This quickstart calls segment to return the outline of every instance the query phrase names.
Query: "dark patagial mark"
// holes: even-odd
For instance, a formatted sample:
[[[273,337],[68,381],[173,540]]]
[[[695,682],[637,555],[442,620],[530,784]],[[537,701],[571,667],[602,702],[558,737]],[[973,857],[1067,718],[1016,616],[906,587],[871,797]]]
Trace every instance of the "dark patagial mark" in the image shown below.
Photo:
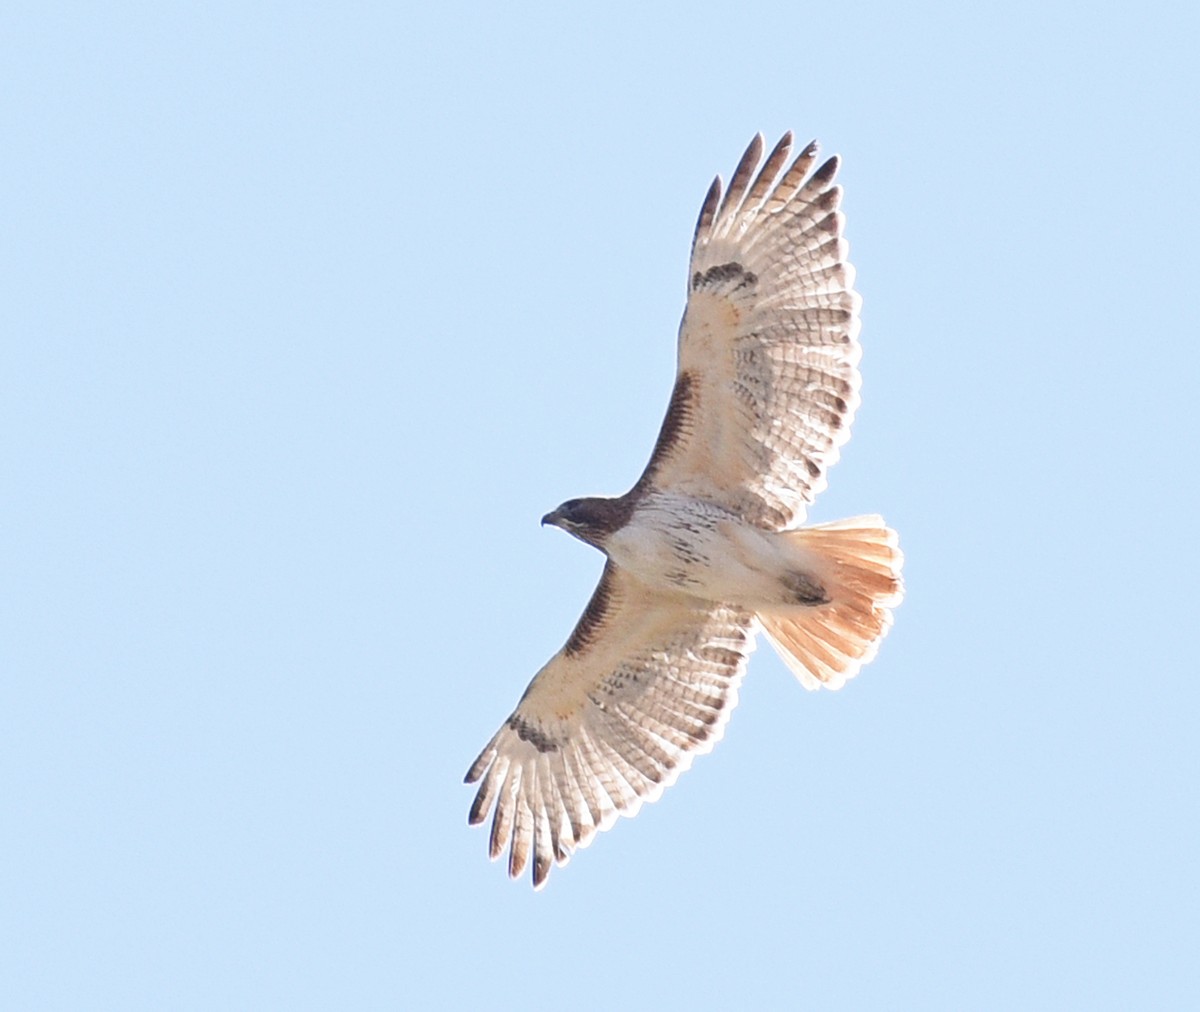
[[[576,656],[592,644],[601,626],[612,603],[613,589],[612,565],[608,564],[590,600],[567,641],[564,650],[567,655]]]
[[[668,408],[648,464],[631,495],[642,491],[651,484],[658,471],[669,456],[688,428],[691,415],[696,406],[697,398],[692,377],[689,372],[683,372],[677,378]]]
[[[785,575],[782,582],[797,603],[813,606],[829,603],[829,599],[823,586],[810,576],[800,572],[792,572]]]
[[[750,287],[757,283],[757,275],[745,269],[741,264],[734,262],[729,262],[724,264],[716,265],[702,273],[698,271],[693,274],[691,287],[693,292],[701,289],[722,286],[729,282],[738,281],[733,287],[735,291],[745,287]]]
[[[513,714],[507,722],[507,726],[514,731],[521,740],[530,743],[541,753],[546,753],[558,750],[559,746],[543,729],[521,717],[517,714]]]

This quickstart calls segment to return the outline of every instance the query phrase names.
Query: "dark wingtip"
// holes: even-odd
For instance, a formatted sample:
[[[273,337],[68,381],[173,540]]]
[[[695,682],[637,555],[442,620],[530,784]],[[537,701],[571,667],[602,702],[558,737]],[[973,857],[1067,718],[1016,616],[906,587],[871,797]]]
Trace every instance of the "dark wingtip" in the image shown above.
[[[767,164],[777,164],[785,160],[794,143],[794,136],[792,130],[786,130],[768,156],[767,160]]]
[[[486,818],[491,803],[487,803],[486,792],[481,788],[477,793],[468,814],[468,825],[473,826],[481,824]]]
[[[757,132],[752,139],[736,167],[717,214],[718,219],[724,219],[731,213],[736,212],[750,184],[755,169],[760,161],[765,141],[762,132]]]
[[[835,154],[828,159],[813,173],[812,180],[815,182],[826,183],[832,180],[836,175],[840,167],[840,156]]]
[[[489,744],[477,758],[467,772],[464,778],[464,784],[473,784],[480,778],[495,757],[495,738]]]
[[[704,231],[710,227],[715,218],[722,191],[722,180],[719,173],[714,179],[705,197],[697,222],[694,235],[694,243]]]
[[[534,858],[532,874],[533,882],[533,887],[535,891],[541,890],[546,884],[552,862],[545,856],[541,854],[535,854]]]

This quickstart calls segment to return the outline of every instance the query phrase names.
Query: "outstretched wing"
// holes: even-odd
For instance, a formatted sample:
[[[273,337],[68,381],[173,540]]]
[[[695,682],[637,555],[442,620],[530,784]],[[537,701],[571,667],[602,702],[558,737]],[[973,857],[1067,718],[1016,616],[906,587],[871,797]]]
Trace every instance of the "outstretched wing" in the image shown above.
[[[666,419],[640,487],[679,491],[719,501],[755,524],[777,530],[798,526],[807,506],[826,485],[826,471],[837,459],[859,400],[859,305],[840,211],[841,188],[833,183],[839,162],[833,157],[810,174],[818,148],[813,142],[785,169],[793,140],[788,133],[756,172],[763,150],[761,135],[756,136],[739,164],[723,198],[720,176],[709,190],[697,224],[689,272],[689,295],[679,337],[677,380]]]
[[[470,824],[483,822],[494,805],[489,850],[493,860],[509,845],[509,875],[519,877],[532,851],[534,888],[543,886],[553,861],[564,865],[577,847],[586,846],[598,831],[609,828],[619,815],[634,816],[642,803],[655,800],[700,753],[708,750],[721,736],[754,642],[751,615],[731,608],[653,592],[609,562],[589,604],[565,646],[534,677],[516,709],[472,765],[465,782],[482,781],[469,815]]]

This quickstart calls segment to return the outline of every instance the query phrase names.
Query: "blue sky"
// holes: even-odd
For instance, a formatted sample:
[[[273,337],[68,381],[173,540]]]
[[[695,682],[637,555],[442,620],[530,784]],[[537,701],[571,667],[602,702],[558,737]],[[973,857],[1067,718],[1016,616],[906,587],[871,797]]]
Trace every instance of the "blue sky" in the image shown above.
[[[514,1007],[1181,1008],[1200,1004],[1197,618],[1197,383],[1196,10],[1189,5],[616,5],[586,10],[552,5],[23,5],[0,13],[4,239],[0,244],[0,573],[0,978],[14,1008]],[[584,607],[601,557],[537,520],[568,496],[625,491],[643,467],[669,394],[691,226],[712,174],[729,172],[756,129],[772,141],[787,127],[841,154],[852,252],[864,301],[864,403],[814,521],[878,510],[901,532],[909,593],[877,661],[840,694],[806,694],[764,644],[756,655],[725,739],[657,803],[598,839],[537,894],[486,860],[484,831],[467,829],[464,771]]]

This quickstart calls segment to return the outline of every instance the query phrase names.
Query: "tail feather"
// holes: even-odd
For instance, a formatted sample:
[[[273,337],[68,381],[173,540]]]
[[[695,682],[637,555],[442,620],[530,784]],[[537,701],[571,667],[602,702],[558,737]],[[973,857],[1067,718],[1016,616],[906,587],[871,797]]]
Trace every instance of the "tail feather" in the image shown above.
[[[806,688],[839,688],[873,658],[892,621],[892,611],[904,597],[900,573],[903,560],[896,533],[886,526],[881,517],[872,515],[797,530],[787,534],[814,564],[814,576],[824,585],[829,601],[822,605],[794,606],[758,615],[759,622],[781,657]]]

